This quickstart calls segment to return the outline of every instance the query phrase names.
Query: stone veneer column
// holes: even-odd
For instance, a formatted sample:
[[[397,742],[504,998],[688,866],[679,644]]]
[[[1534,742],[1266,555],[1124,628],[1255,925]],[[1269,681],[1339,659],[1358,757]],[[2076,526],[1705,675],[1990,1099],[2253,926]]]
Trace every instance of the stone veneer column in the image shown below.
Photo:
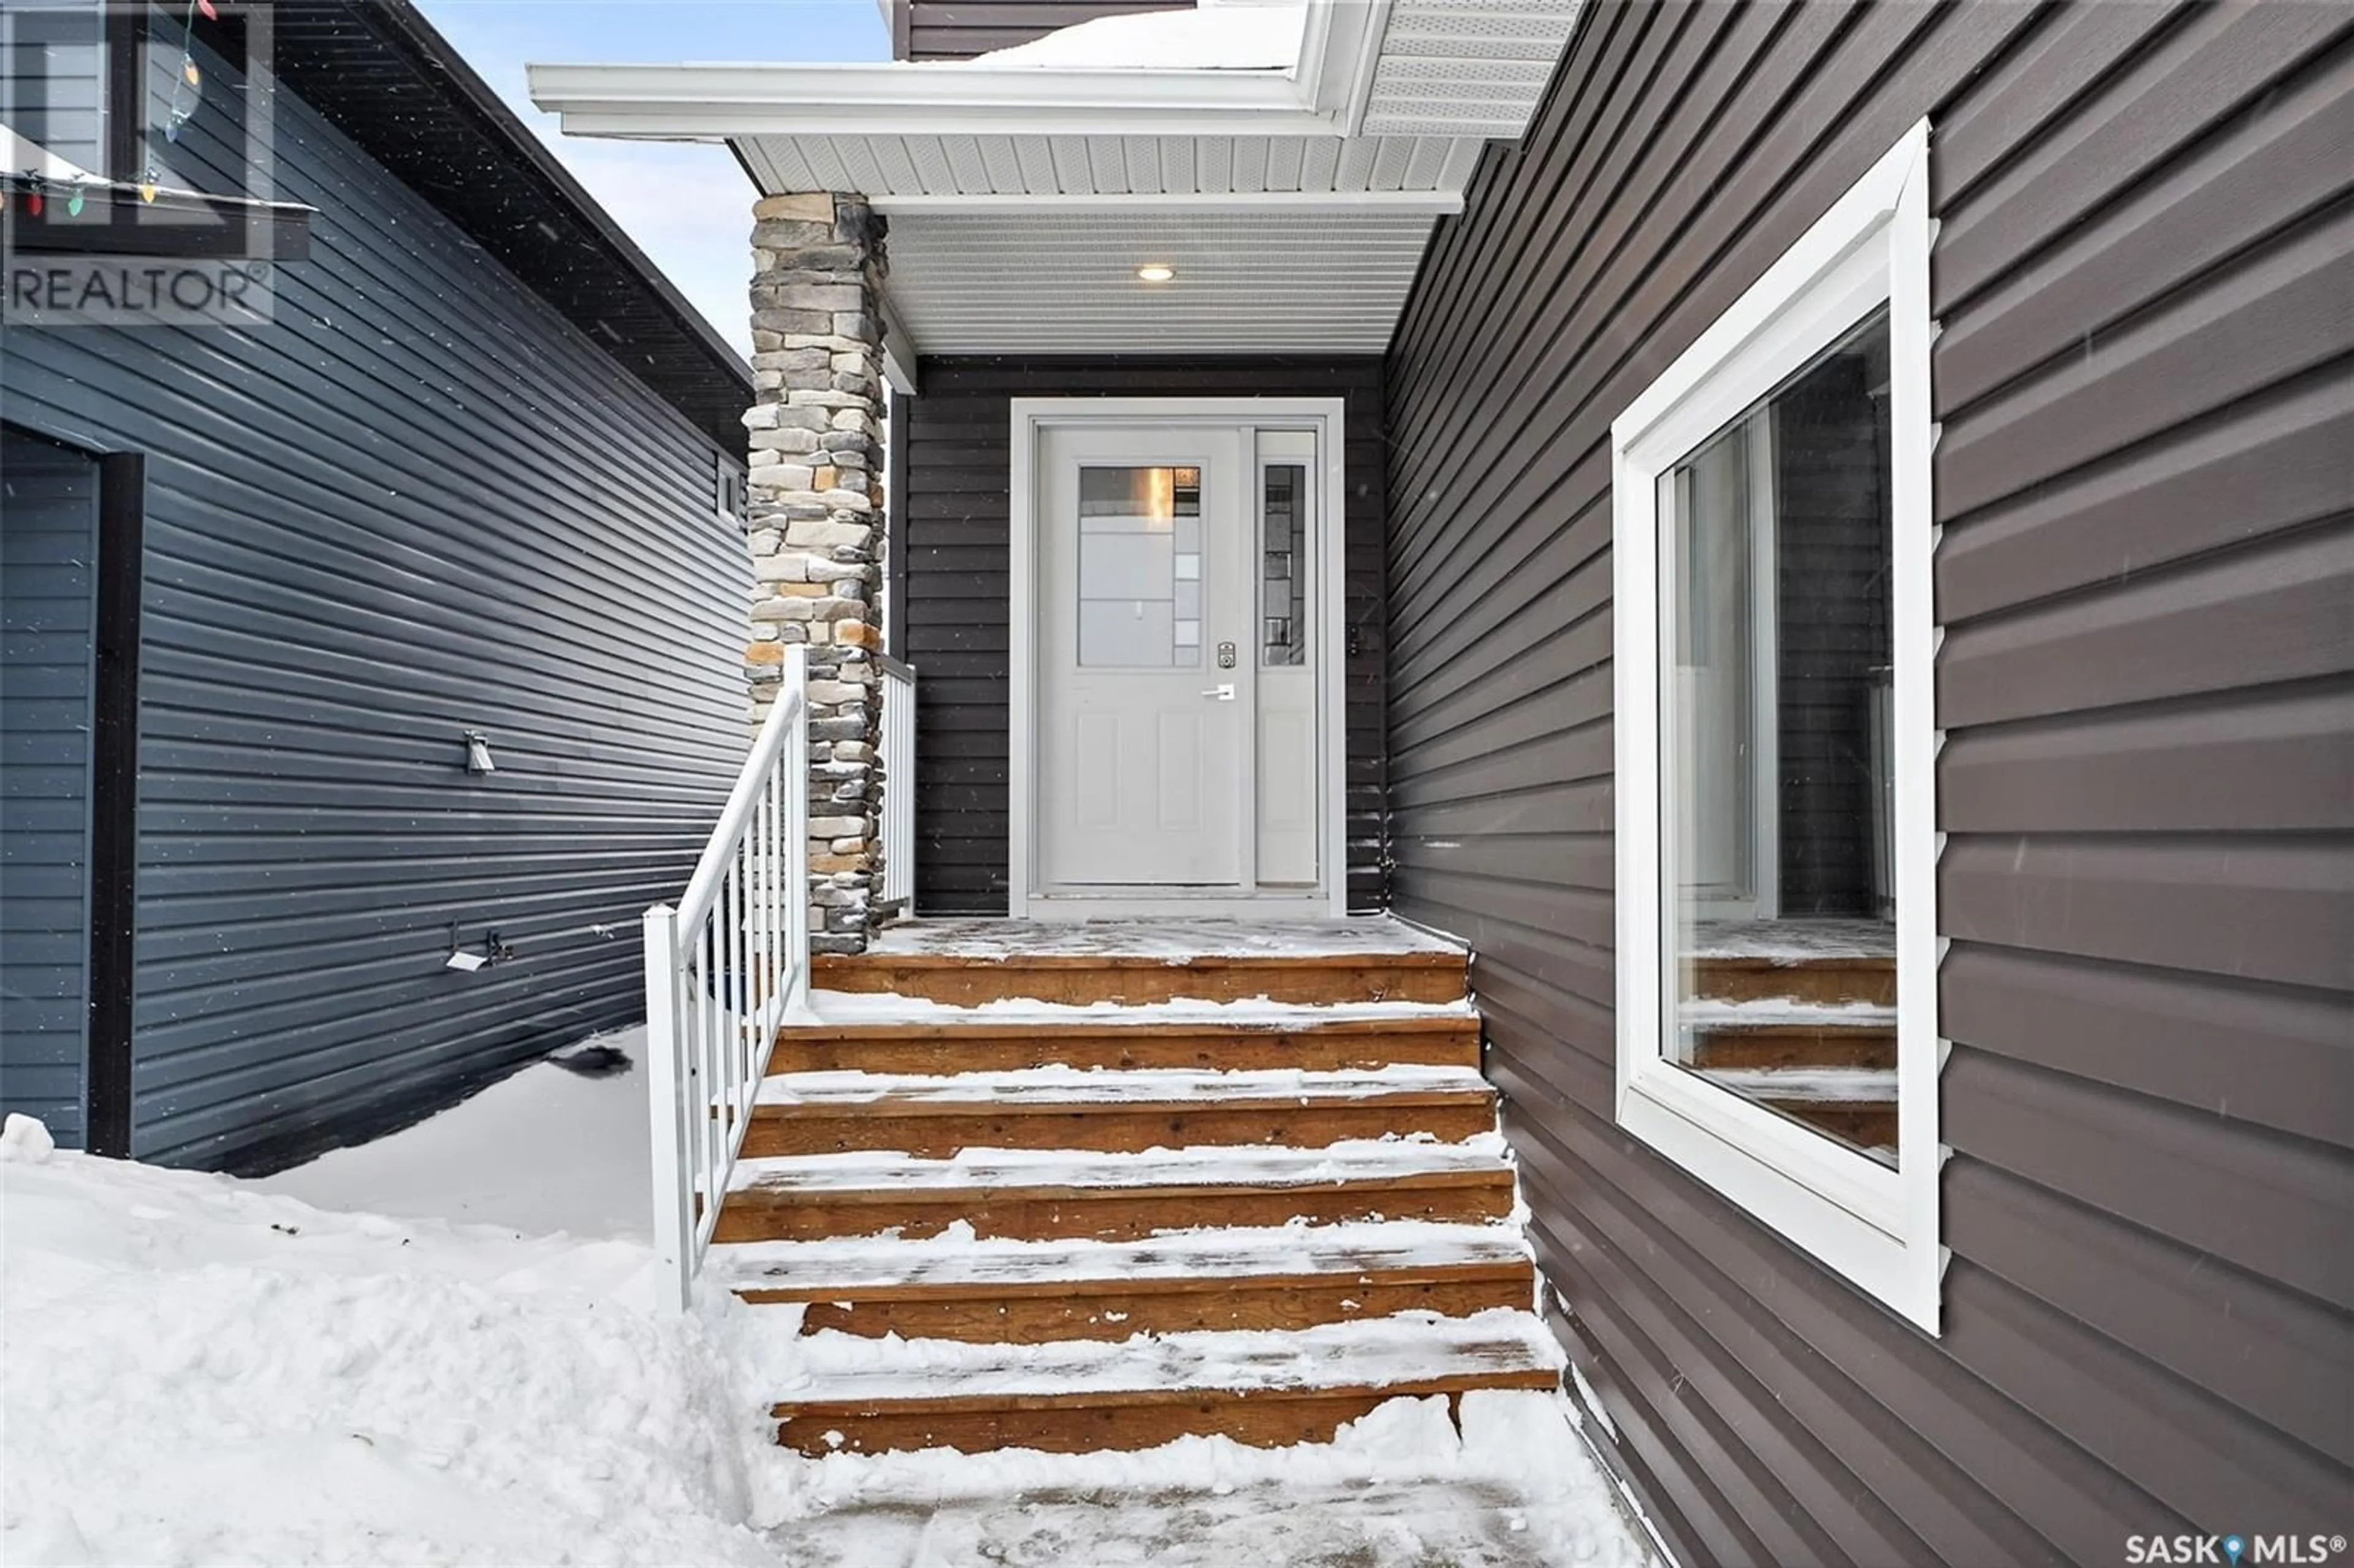
[[[756,725],[766,716],[777,694],[785,644],[808,645],[811,756],[811,934],[813,951],[841,953],[864,949],[879,884],[879,673],[871,656],[881,641],[875,612],[882,551],[882,324],[877,305],[885,268],[882,222],[857,196],[821,193],[769,196],[754,206],[753,362],[758,401],[744,417],[750,439],[748,527],[757,581],[747,653]]]

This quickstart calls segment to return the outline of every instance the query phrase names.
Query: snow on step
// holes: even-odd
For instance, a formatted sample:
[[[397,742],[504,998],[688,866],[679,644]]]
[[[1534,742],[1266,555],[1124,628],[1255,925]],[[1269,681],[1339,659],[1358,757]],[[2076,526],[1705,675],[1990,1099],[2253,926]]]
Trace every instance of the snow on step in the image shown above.
[[[888,927],[871,939],[866,952],[878,957],[926,956],[1009,959],[1088,957],[1158,959],[1179,964],[1196,958],[1341,958],[1463,953],[1463,948],[1384,916],[1366,917],[1274,922],[1206,919],[1156,919],[1140,921],[1030,922],[994,917],[928,918]]]
[[[1172,1027],[1202,1026],[1303,1031],[1331,1023],[1363,1023],[1437,1019],[1478,1021],[1477,1008],[1467,1001],[1444,1002],[1367,1001],[1315,1004],[1278,1002],[1260,998],[1225,1001],[1189,999],[1147,1003],[1054,1003],[1026,998],[1002,999],[966,1007],[891,993],[813,990],[811,1002],[823,1025],[846,1027],[891,1024]]]
[[[1828,1067],[1774,1068],[1703,1068],[1701,1074],[1710,1081],[1746,1097],[1781,1101],[1893,1105],[1897,1099],[1898,1074],[1887,1069]]]
[[[825,1332],[792,1341],[792,1354],[779,1358],[774,1386],[783,1404],[1042,1397],[1169,1390],[1230,1392],[1330,1388],[1374,1389],[1424,1383],[1447,1373],[1524,1374],[1531,1384],[1556,1379],[1565,1361],[1560,1344],[1533,1313],[1498,1308],[1458,1319],[1421,1313],[1296,1330],[1191,1332],[1122,1341],[1074,1340],[1035,1345],[883,1340]]]
[[[1747,1001],[1732,1001],[1702,998],[1684,1001],[1678,1005],[1676,1016],[1681,1024],[1692,1028],[1730,1029],[1747,1027],[1803,1027],[1893,1030],[1896,1024],[1896,1009],[1867,1002],[1812,1002],[1779,998]]]
[[[1398,1221],[1325,1226],[1202,1230],[1130,1242],[998,1240],[941,1237],[917,1242],[865,1238],[806,1242],[760,1242],[715,1245],[707,1267],[721,1288],[815,1280],[847,1291],[877,1287],[1071,1283],[1109,1279],[1140,1282],[1267,1275],[1354,1274],[1523,1264],[1531,1253],[1521,1235],[1490,1226]]]
[[[873,1074],[849,1071],[797,1073],[769,1076],[759,1087],[758,1103],[771,1106],[851,1107],[878,1105],[1085,1105],[1113,1108],[1178,1103],[1293,1099],[1301,1102],[1361,1099],[1416,1093],[1486,1095],[1489,1086],[1479,1072],[1466,1067],[1394,1065],[1372,1070],[1318,1071],[1271,1069],[1217,1072],[1178,1069],[1113,1070],[1054,1067],[944,1075]]]
[[[884,1191],[912,1192],[983,1188],[1108,1189],[1200,1186],[1293,1188],[1456,1174],[1492,1174],[1511,1169],[1502,1138],[1490,1132],[1460,1143],[1409,1140],[1351,1140],[1316,1149],[1214,1146],[1136,1152],[1084,1153],[1064,1150],[977,1150],[943,1160],[874,1151],[739,1160],[729,1187],[734,1192],[817,1193]]]

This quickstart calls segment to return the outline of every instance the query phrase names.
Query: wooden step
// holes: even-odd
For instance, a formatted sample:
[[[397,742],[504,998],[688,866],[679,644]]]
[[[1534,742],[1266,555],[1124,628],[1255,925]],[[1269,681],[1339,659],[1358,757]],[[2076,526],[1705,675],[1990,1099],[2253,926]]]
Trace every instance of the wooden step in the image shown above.
[[[1204,953],[1173,958],[1143,954],[1016,951],[999,956],[948,952],[871,951],[861,955],[825,955],[813,959],[812,984],[820,990],[925,999],[963,1008],[1022,999],[1059,1005],[1144,1005],[1181,1000],[1227,1001],[1263,998],[1277,1002],[1324,1005],[1392,1001],[1425,1003],[1460,1001],[1468,993],[1468,959],[1461,951],[1433,949],[1366,953]]]
[[[1191,1233],[1141,1243],[975,1243],[947,1252],[916,1242],[782,1243],[715,1247],[710,1266],[713,1278],[755,1304],[803,1304],[802,1333],[832,1330],[860,1336],[1030,1343],[1206,1330],[1289,1330],[1423,1310],[1451,1318],[1531,1303],[1535,1279],[1524,1243],[1490,1226],[1417,1227],[1390,1225]]]
[[[856,1074],[772,1076],[764,1083],[743,1148],[746,1156],[765,1157],[885,1150],[929,1159],[951,1158],[969,1149],[1136,1151],[1158,1148],[1254,1145],[1319,1148],[1346,1141],[1422,1135],[1454,1143],[1494,1129],[1494,1092],[1475,1072],[1409,1069],[1352,1074],[1062,1073],[961,1075],[921,1081]]]
[[[1263,1334],[1182,1335],[1116,1346],[1080,1344],[1015,1351],[914,1340],[896,1357],[863,1356],[829,1373],[819,1356],[811,1389],[772,1407],[779,1444],[807,1456],[953,1448],[969,1454],[1016,1446],[1053,1453],[1144,1450],[1186,1436],[1224,1436],[1257,1447],[1331,1441],[1341,1425],[1362,1418],[1391,1398],[1442,1395],[1453,1403],[1474,1389],[1555,1389],[1563,1364],[1559,1349],[1532,1314],[1507,1309],[1456,1320],[1399,1319]]]
[[[1239,1022],[1206,1019],[1109,1022],[1079,1020],[837,1022],[781,1030],[770,1067],[777,1073],[851,1070],[901,1074],[1014,1071],[1055,1065],[1103,1069],[1289,1069],[1330,1071],[1413,1065],[1477,1067],[1479,1062],[1479,1020],[1469,1010],[1334,1010],[1329,1018],[1302,1008],[1289,1014]]]
[[[1733,1025],[1695,1030],[1692,1042],[1691,1065],[1698,1068],[1754,1069],[1815,1067],[1895,1068],[1897,1034],[1893,1027],[1797,1023],[1751,1026]]]
[[[1744,955],[1703,955],[1689,960],[1691,993],[1715,1001],[1744,1002],[1782,1000],[1818,1004],[1865,1004],[1893,1007],[1895,1000],[1895,968],[1893,957],[1845,955],[1798,959]]]
[[[806,1240],[895,1233],[906,1237],[932,1236],[962,1220],[981,1237],[1134,1239],[1186,1229],[1282,1226],[1299,1217],[1323,1225],[1382,1218],[1472,1224],[1506,1218],[1514,1205],[1513,1176],[1492,1133],[1469,1144],[1363,1144],[1327,1150],[1180,1150],[1141,1154],[1002,1153],[984,1160],[936,1160],[840,1155],[740,1160],[714,1230],[716,1241]]]
[[[1868,1152],[1893,1151],[1898,1140],[1898,1107],[1892,1101],[1768,1098],[1760,1102],[1795,1119]]]
[[[1702,1068],[1702,1075],[1728,1089],[1876,1156],[1893,1154],[1898,1137],[1897,1075],[1892,1049],[1887,1064],[1863,1065],[1740,1067]]]

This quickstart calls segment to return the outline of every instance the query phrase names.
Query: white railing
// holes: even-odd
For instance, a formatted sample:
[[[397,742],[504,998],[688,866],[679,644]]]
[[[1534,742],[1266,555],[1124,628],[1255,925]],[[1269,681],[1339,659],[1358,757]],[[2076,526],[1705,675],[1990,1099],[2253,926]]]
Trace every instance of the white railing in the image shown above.
[[[883,674],[880,758],[884,778],[880,835],[883,863],[882,906],[904,915],[910,912],[915,875],[915,842],[917,674],[913,668],[885,656],[877,661]]]
[[[705,1255],[779,1026],[809,1014],[807,651],[788,646],[779,691],[677,908],[657,904],[643,916],[655,1245],[665,1264],[663,1288],[674,1307],[684,1307]]]

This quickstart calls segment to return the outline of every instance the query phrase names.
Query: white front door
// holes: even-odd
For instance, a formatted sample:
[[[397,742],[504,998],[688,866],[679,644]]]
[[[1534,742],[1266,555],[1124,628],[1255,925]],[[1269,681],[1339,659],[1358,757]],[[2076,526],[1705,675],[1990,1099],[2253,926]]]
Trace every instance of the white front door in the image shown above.
[[[1036,457],[1038,871],[1041,893],[1163,888],[1235,892],[1249,885],[1257,701],[1254,462],[1249,433],[1232,427],[1044,428]]]
[[[1015,399],[1013,417],[1010,779],[1011,912],[1036,917],[1341,914],[1345,906],[1342,760],[1345,756],[1339,455],[1344,409],[1338,399]]]

